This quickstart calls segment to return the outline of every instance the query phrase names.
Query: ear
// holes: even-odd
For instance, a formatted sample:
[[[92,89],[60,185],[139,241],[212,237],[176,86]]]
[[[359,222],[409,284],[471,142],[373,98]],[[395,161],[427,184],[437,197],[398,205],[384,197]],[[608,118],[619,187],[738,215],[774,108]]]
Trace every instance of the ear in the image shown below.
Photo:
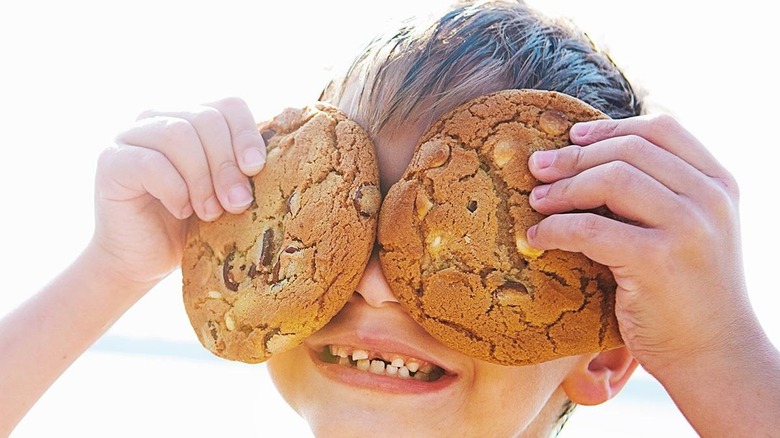
[[[585,405],[595,405],[600,404],[610,399],[620,391],[633,373],[638,364],[625,347],[621,347],[612,350],[590,355],[584,355],[564,380],[562,386],[569,399],[576,404]]]

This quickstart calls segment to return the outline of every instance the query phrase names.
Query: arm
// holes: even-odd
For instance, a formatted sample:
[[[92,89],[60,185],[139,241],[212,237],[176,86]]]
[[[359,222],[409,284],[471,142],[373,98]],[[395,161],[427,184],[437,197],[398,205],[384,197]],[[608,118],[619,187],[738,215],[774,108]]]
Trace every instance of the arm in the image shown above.
[[[252,197],[247,177],[259,172],[264,164],[265,148],[246,103],[236,99],[226,99],[185,112],[145,112],[132,126],[117,137],[117,144],[102,153],[98,162],[95,191],[96,226],[92,239],[80,256],[60,275],[16,310],[0,321],[0,436],[8,435],[25,414],[56,379],[134,303],[180,264],[186,232],[186,219],[194,213],[203,220],[214,220],[224,212],[240,213],[251,203]]]
[[[634,357],[663,384],[691,424],[702,436],[769,436],[780,427],[780,357],[760,326],[749,303],[743,273],[738,211],[738,191],[734,179],[697,140],[668,115],[592,122],[573,126],[571,133],[573,145],[554,152],[534,155],[528,163],[535,176],[545,184],[534,189],[531,198],[532,207],[549,216],[529,230],[529,243],[538,248],[578,251],[611,268],[617,282],[616,311],[623,339]],[[604,205],[628,221],[618,221],[587,213],[557,214],[574,210],[585,210]]]

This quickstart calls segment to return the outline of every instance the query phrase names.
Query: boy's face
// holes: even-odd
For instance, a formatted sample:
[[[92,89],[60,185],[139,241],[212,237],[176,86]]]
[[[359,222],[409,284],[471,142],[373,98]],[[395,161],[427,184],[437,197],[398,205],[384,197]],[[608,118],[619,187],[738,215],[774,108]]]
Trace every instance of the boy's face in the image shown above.
[[[532,366],[510,367],[493,364],[466,356],[440,343],[419,326],[397,301],[384,277],[375,251],[353,296],[337,316],[322,329],[293,350],[273,356],[268,362],[269,371],[278,389],[291,406],[305,418],[318,436],[354,436],[368,434],[375,436],[399,436],[411,431],[420,436],[460,435],[469,436],[512,436],[523,432],[533,436],[545,434],[559,414],[566,399],[562,385],[567,376],[587,358],[583,356],[569,357]],[[400,178],[411,158],[415,145],[425,126],[405,126],[391,134],[375,138],[383,191]],[[332,349],[336,354],[340,351],[351,359],[354,352],[361,358],[362,350],[389,363],[395,358],[403,359],[405,365],[416,362],[423,367],[430,363],[441,377],[429,382],[403,378],[394,369],[388,376],[388,368],[362,371],[355,366],[340,365],[332,356],[322,353]]]

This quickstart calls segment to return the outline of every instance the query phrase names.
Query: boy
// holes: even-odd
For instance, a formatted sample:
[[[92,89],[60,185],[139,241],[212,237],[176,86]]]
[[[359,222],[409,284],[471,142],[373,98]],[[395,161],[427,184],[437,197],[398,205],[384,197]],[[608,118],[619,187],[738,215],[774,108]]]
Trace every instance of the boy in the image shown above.
[[[532,207],[550,216],[529,232],[529,243],[538,248],[579,251],[612,268],[619,285],[617,311],[627,348],[563,359],[526,367],[503,367],[468,358],[436,342],[399,308],[374,258],[369,263],[352,299],[332,322],[297,348],[273,357],[267,365],[281,393],[319,435],[384,434],[514,436],[544,436],[554,429],[569,403],[598,404],[615,396],[639,362],[663,383],[701,435],[739,435],[747,432],[739,420],[751,413],[750,432],[765,426],[768,435],[778,407],[778,357],[751,314],[741,273],[735,185],[731,177],[694,138],[669,117],[641,118],[576,125],[572,130],[573,146],[556,152],[534,155],[528,165],[542,184],[533,191]],[[194,213],[203,220],[243,211],[252,200],[246,177],[262,170],[264,149],[250,113],[241,100],[229,99],[204,106],[199,112],[147,113],[118,137],[119,146],[101,155],[96,188],[97,223],[93,240],[71,267],[41,293],[3,321],[0,333],[3,410],[0,431],[9,430],[55,378],[137,299],[179,265],[186,218]],[[323,95],[368,129],[376,143],[384,191],[402,174],[419,135],[436,116],[471,97],[505,88],[538,88],[559,90],[583,99],[617,119],[639,115],[641,107],[622,74],[580,36],[539,18],[519,4],[500,2],[457,6],[431,28],[410,28],[372,45],[341,81],[334,82]],[[412,386],[325,366],[310,355],[327,344],[398,352],[442,366],[456,376],[451,383]],[[557,215],[566,211],[605,205],[633,222],[624,224],[588,215]],[[25,365],[34,362],[43,364],[44,372],[26,376]]]

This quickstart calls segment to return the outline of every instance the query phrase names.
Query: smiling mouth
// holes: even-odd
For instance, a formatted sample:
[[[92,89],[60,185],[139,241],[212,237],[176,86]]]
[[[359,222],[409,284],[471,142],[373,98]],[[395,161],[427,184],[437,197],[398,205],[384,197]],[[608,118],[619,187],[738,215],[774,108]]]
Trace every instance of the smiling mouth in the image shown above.
[[[340,345],[327,345],[319,355],[323,362],[334,364],[374,374],[403,379],[411,379],[426,382],[434,382],[446,374],[444,369],[426,361],[398,354],[376,352]]]

